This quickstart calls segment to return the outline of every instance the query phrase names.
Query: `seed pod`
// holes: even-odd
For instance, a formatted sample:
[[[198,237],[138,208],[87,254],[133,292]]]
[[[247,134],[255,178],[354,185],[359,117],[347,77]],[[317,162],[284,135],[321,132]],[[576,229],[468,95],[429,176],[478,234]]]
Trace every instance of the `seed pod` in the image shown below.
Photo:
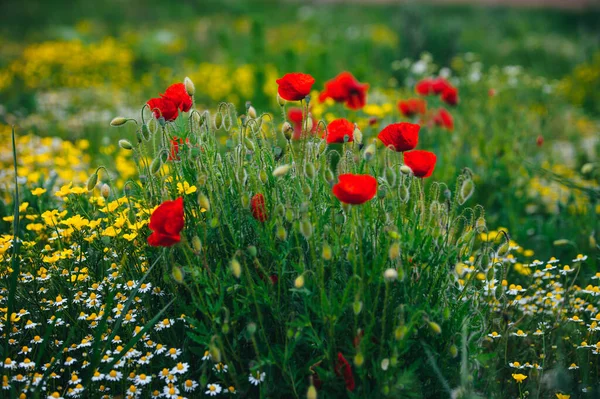
[[[411,168],[406,165],[402,165],[400,168],[400,170],[403,174],[408,175],[412,174],[412,172]]]
[[[395,171],[391,168],[386,168],[385,173],[385,177],[390,187],[394,187],[396,182],[396,175]]]
[[[313,164],[309,162],[308,162],[304,165],[304,169],[305,175],[306,177],[312,180],[314,178],[316,171],[315,173],[315,168]]]
[[[286,165],[282,165],[274,169],[273,173],[271,174],[275,177],[281,177],[286,175],[289,171],[291,167],[291,165],[287,164]]]
[[[210,202],[207,196],[203,193],[199,193],[197,199],[199,206],[207,211],[211,210],[210,209]]]
[[[192,238],[192,247],[196,253],[197,254],[199,254],[201,252],[202,248],[202,244],[200,239],[197,235]]]
[[[313,227],[312,229],[312,225],[310,221],[306,219],[305,219],[300,222],[300,231],[303,236],[307,239],[311,238]]]
[[[332,249],[330,245],[326,242],[323,245],[322,254],[322,258],[325,260],[330,260],[332,257]]]
[[[95,187],[97,185],[98,179],[98,175],[97,173],[93,173],[89,178],[87,182],[87,189],[88,191],[92,191]]]
[[[276,230],[276,236],[278,240],[285,241],[287,238],[287,232],[283,226],[279,225]]]
[[[184,82],[185,89],[187,93],[190,97],[193,97],[195,93],[195,88],[194,84],[190,78],[189,77],[185,77]]]
[[[376,147],[375,144],[371,143],[373,144],[369,144],[363,153],[363,157],[366,161],[370,161],[374,156],[376,151]]]
[[[103,198],[107,200],[110,195],[110,187],[107,185],[109,184],[104,183],[101,187],[100,191]]]
[[[124,149],[127,150],[132,150],[133,148],[133,146],[130,141],[123,139],[122,139],[118,141],[119,146]]]
[[[230,267],[233,275],[237,278],[239,279],[241,275],[242,269],[241,270],[241,265],[237,259],[233,258],[230,263]]]
[[[128,120],[129,119],[119,116],[114,118],[113,118],[110,123],[111,126],[115,127],[124,125]]]
[[[303,275],[299,275],[295,280],[294,282],[294,286],[296,289],[300,289],[304,287],[305,280]]]
[[[156,174],[159,172],[162,166],[162,161],[159,156],[152,161],[152,162],[150,166],[150,172],[155,175]]]

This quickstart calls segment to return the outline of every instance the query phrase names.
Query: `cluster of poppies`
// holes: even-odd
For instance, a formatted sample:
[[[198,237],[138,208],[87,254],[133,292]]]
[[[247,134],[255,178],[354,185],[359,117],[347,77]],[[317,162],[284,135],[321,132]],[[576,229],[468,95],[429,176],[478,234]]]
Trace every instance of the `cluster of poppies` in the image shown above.
[[[454,130],[454,123],[453,118],[449,111],[444,108],[439,108],[427,115],[427,103],[425,99],[421,98],[413,98],[405,100],[398,101],[398,109],[401,114],[409,118],[419,115],[424,116],[426,120],[430,121],[437,126],[450,130]],[[450,84],[446,79],[440,77],[436,78],[427,78],[423,79],[416,84],[415,89],[416,93],[423,96],[439,95],[442,101],[451,106],[457,105],[459,101],[458,94],[458,89]]]
[[[167,88],[164,94],[160,94],[158,98],[151,98],[147,103],[155,118],[158,119],[162,117],[166,121],[174,121],[178,116],[180,111],[183,112],[188,112],[191,108],[193,104],[193,99],[187,91],[184,83],[175,83]]]

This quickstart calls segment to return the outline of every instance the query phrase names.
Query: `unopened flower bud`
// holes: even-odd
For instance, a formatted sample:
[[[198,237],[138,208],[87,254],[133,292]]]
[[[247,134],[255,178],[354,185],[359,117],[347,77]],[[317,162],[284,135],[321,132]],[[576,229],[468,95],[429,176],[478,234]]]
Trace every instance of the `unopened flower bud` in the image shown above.
[[[210,209],[210,202],[208,198],[205,194],[201,193],[199,193],[197,198],[198,204],[199,205],[201,209],[205,209],[207,211],[211,210]]]
[[[219,348],[215,345],[212,342],[209,346],[209,353],[211,357],[212,360],[216,363],[222,362],[221,361],[221,352]]]
[[[177,266],[173,266],[172,271],[172,276],[174,281],[179,284],[182,284],[184,280],[184,274],[183,270],[179,267]]]
[[[250,335],[254,335],[256,333],[257,327],[256,323],[252,322],[250,322],[247,326],[247,330]]]
[[[247,113],[249,117],[253,119],[257,118],[257,113],[256,109],[252,106],[250,105],[247,109]]]
[[[159,156],[152,161],[152,162],[150,166],[150,172],[153,174],[157,174],[160,170],[162,166],[162,161]]]
[[[250,199],[249,195],[245,193],[245,194],[242,195],[241,200],[242,208],[246,209],[247,208],[250,206]]]
[[[370,161],[374,156],[376,151],[376,146],[373,142],[372,144],[369,144],[363,153],[363,156],[366,161]]]
[[[308,117],[308,118],[306,122],[306,130],[307,132],[311,132],[313,128],[313,120],[311,115],[309,112]]]
[[[192,242],[192,247],[196,253],[197,254],[199,254],[201,252],[202,248],[202,244],[200,239],[198,236],[194,236],[192,239],[191,244]]]
[[[195,92],[195,88],[194,84],[190,78],[189,77],[185,77],[184,82],[185,89],[188,95],[192,97],[194,96]]]
[[[299,275],[295,280],[294,282],[294,286],[296,289],[300,289],[304,287],[305,280],[303,275]]]
[[[305,176],[310,179],[313,179],[315,175],[315,168],[313,164],[309,162],[307,162],[304,166],[304,168]]]
[[[325,260],[330,260],[332,257],[332,249],[330,245],[326,242],[323,244],[322,257]]]
[[[124,149],[127,150],[132,150],[133,148],[133,147],[130,141],[123,139],[122,139],[118,141],[119,146]]]
[[[473,182],[470,178],[462,182],[459,192],[459,196],[458,200],[459,204],[463,204],[470,198],[474,191],[475,187],[475,186]]]
[[[87,182],[87,189],[88,191],[92,191],[95,187],[97,185],[98,179],[98,175],[97,173],[93,173],[89,178]]]
[[[286,102],[286,100],[284,100],[278,93],[277,96],[277,101],[280,107],[281,107],[285,106]]]
[[[396,281],[398,277],[398,273],[396,269],[392,268],[387,268],[384,273],[384,277],[385,281],[390,282]]]
[[[383,371],[387,371],[389,367],[390,362],[388,358],[384,358],[381,362],[381,368]]]
[[[395,243],[390,246],[388,253],[390,260],[394,260],[398,258],[400,255],[400,245],[397,243]]]
[[[581,171],[582,174],[589,174],[594,168],[594,164],[592,163],[587,163],[582,166]]]
[[[395,171],[391,168],[386,168],[385,171],[385,176],[386,180],[390,186],[390,187],[394,187],[396,182],[396,175]]]
[[[284,216],[286,220],[286,221],[291,222],[294,220],[294,213],[292,209],[291,208],[287,208],[285,212]]]
[[[450,346],[449,351],[450,354],[452,358],[456,358],[458,354],[458,350],[457,346],[453,344],[453,345]]]
[[[429,321],[428,324],[430,329],[433,333],[437,335],[441,334],[442,330],[440,326],[440,325],[435,322],[431,321]]]
[[[362,144],[362,141],[363,135],[361,131],[358,127],[359,126],[355,124],[355,127],[353,133],[353,140],[358,144]]]
[[[276,235],[277,239],[282,240],[280,241],[285,241],[287,237],[287,232],[283,226],[279,225],[276,230]]]
[[[312,225],[310,221],[306,219],[305,219],[300,222],[300,231],[303,236],[307,239],[311,238],[313,227],[312,229]]]
[[[282,128],[282,132],[287,141],[291,140],[294,130],[292,126],[289,122],[287,122],[287,121],[283,123]]]
[[[128,119],[120,116],[113,118],[110,123],[110,125],[115,127],[123,125],[128,121]]]
[[[354,359],[354,363],[356,367],[361,367],[364,363],[364,354],[363,356],[362,352],[359,352],[355,355]]]
[[[306,399],[317,399],[318,397],[317,391],[314,385],[311,384],[309,388],[308,389],[306,396]]]
[[[403,174],[408,175],[412,174],[412,172],[411,168],[406,165],[402,165],[400,168],[400,170]]]
[[[104,183],[101,187],[100,191],[103,198],[107,200],[110,195],[110,187],[108,184]]]
[[[281,177],[286,175],[289,171],[291,167],[289,164],[285,164],[287,165],[282,165],[276,168],[272,173],[273,176],[276,177]]]
[[[328,168],[325,172],[325,178],[329,185],[331,186],[335,182],[334,177],[334,176],[333,172],[329,169]]]
[[[245,139],[244,137],[244,143],[247,149],[253,152],[255,151],[255,146],[253,141],[246,137]]]
[[[231,261],[230,265],[232,273],[235,277],[239,279],[241,275],[242,269],[241,270],[241,265],[237,259],[233,258]]]
[[[268,177],[267,173],[263,170],[262,169],[259,173],[259,181],[260,179],[261,183],[266,184],[268,181]]]
[[[353,311],[355,315],[357,315],[361,313],[363,307],[363,303],[361,301],[355,300],[353,303]]]

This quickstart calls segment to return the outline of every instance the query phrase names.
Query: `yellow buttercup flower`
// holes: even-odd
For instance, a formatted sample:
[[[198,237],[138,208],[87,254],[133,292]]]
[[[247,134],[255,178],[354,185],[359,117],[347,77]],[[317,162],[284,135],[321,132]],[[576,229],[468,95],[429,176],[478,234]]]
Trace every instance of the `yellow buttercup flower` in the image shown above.
[[[515,379],[517,383],[522,383],[527,377],[526,375],[520,374],[512,374],[513,379]]]

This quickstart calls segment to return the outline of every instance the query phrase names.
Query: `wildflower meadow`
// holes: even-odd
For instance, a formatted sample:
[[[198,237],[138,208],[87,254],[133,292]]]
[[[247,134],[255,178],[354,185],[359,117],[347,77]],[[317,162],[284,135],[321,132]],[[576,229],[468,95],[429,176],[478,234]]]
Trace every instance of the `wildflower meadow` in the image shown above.
[[[600,30],[598,9],[562,10],[428,4],[209,2],[203,5],[105,1],[103,11],[93,11],[79,0],[67,11],[39,2],[26,10],[8,3],[0,20],[0,351],[1,398],[336,398],[567,399],[600,397],[600,133]]]

